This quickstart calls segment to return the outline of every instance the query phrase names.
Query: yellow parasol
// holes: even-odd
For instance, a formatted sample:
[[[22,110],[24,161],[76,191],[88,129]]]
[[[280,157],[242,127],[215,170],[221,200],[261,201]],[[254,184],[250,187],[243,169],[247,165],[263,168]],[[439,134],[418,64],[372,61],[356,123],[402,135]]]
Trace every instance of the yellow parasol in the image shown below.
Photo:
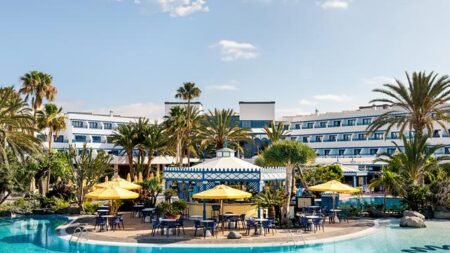
[[[335,209],[335,199],[334,195],[336,192],[339,193],[353,193],[358,192],[361,190],[360,189],[352,187],[346,184],[344,184],[336,180],[332,180],[325,183],[309,187],[308,190],[312,191],[325,192],[332,192],[332,209]],[[334,211],[335,215],[336,217],[336,211],[335,213]]]
[[[130,190],[138,190],[142,188],[140,185],[133,183],[132,183],[117,176],[118,177],[113,177],[110,181],[94,185],[96,186],[94,187],[101,188],[106,188],[110,186],[115,186],[119,187],[123,189]]]
[[[117,186],[112,185],[106,188],[99,188],[85,195],[85,198],[104,200],[111,200],[111,213],[116,214],[120,204],[117,200],[130,199],[135,199],[139,197],[139,194],[119,187]]]
[[[220,200],[221,202],[221,211],[223,215],[223,200],[226,199],[239,199],[250,198],[253,194],[240,190],[224,185],[219,185],[213,188],[193,195],[193,198],[200,199]],[[204,206],[203,215],[204,219],[206,219],[206,210]]]

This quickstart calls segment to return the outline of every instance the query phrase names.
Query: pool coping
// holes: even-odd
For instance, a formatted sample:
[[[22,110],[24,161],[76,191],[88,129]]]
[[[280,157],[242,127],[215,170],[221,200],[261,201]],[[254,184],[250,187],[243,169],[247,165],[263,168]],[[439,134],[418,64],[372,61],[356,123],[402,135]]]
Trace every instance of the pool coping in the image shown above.
[[[225,244],[221,243],[215,244],[199,244],[195,243],[189,244],[178,243],[180,244],[166,243],[145,243],[123,242],[104,241],[102,240],[87,239],[77,242],[81,244],[95,244],[109,246],[135,247],[150,248],[240,248],[244,247],[248,248],[263,247],[287,247],[291,246],[298,247],[303,247],[326,243],[348,240],[358,238],[372,233],[379,229],[381,223],[389,222],[392,219],[375,219],[372,226],[363,230],[348,234],[319,239],[313,239],[301,242],[291,238],[286,238],[292,240],[292,242],[279,242],[257,243],[247,243]],[[73,217],[67,217],[71,221],[68,223],[55,228],[60,231],[57,235],[61,239],[69,241],[71,239],[71,235],[66,232],[66,229],[72,225],[77,219]],[[302,238],[295,238],[298,239]]]

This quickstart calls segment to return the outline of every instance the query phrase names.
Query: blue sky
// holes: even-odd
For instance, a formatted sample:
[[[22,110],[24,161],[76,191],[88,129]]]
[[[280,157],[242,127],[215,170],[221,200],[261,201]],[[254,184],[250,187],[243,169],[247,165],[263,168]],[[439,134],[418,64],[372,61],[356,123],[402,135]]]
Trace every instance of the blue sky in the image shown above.
[[[186,81],[194,81],[203,91],[201,99],[206,108],[227,107],[237,109],[239,100],[276,100],[278,116],[313,112],[316,107],[320,112],[352,109],[365,104],[375,95],[370,91],[395,77],[403,78],[405,70],[433,70],[443,74],[450,73],[450,1],[441,0],[228,0],[45,0],[2,0],[0,4],[0,85],[19,84],[19,77],[32,69],[51,73],[59,92],[57,102],[68,111],[85,111],[106,112],[111,109],[120,114],[126,114],[159,117],[163,111],[163,102],[172,100],[177,87]]]

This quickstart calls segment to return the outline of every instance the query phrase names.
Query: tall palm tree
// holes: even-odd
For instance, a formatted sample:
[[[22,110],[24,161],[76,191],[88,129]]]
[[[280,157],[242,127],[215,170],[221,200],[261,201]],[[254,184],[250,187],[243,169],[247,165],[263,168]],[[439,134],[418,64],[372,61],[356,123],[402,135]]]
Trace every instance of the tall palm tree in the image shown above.
[[[237,146],[237,142],[244,140],[250,140],[250,132],[248,129],[239,127],[237,121],[233,121],[233,117],[236,115],[232,109],[222,110],[216,109],[213,111],[209,111],[208,114],[204,118],[199,130],[199,134],[203,140],[202,143],[203,147],[211,146],[216,149],[220,149],[224,147],[225,141],[231,144]]]
[[[391,167],[398,167],[399,173],[411,180],[413,184],[423,183],[424,178],[430,170],[434,167],[436,162],[442,162],[450,160],[448,156],[442,156],[434,157],[434,153],[445,146],[441,145],[428,145],[427,143],[428,135],[424,136],[417,136],[413,138],[402,137],[403,145],[403,149],[395,142],[393,142],[399,152],[392,154],[385,153],[380,155],[381,156],[374,161],[387,163]]]
[[[149,120],[144,118],[139,118],[135,123],[131,124],[131,125],[133,129],[134,133],[132,142],[134,143],[134,147],[137,149],[138,153],[136,165],[136,172],[139,173],[145,172],[144,171],[146,167],[144,163],[144,162],[146,155],[146,148],[144,144],[145,139],[146,137],[146,133],[148,129],[149,125]]]
[[[187,135],[189,136],[192,128],[191,115],[191,101],[196,98],[200,97],[201,93],[201,91],[197,86],[196,88],[195,83],[191,82],[185,82],[182,86],[177,89],[177,94],[176,92],[175,98],[181,99],[187,101]],[[187,151],[188,167],[190,164],[190,150],[188,147]],[[191,142],[190,138],[187,138],[187,145],[189,148]]]
[[[174,144],[176,152],[176,158],[178,166],[182,166],[183,154],[183,148],[186,136],[187,126],[186,122],[187,114],[185,109],[181,107],[177,106],[170,109],[169,115],[165,116],[165,123],[164,121],[165,126],[168,131],[170,139],[169,141]]]
[[[37,117],[38,129],[41,130],[48,129],[48,134],[47,138],[48,142],[48,155],[51,156],[52,147],[52,143],[55,135],[57,137],[59,132],[65,129],[66,127],[64,114],[62,112],[62,107],[59,108],[54,104],[49,103],[44,106],[43,110],[37,111]],[[51,165],[48,168],[48,174],[46,184],[46,189],[49,189],[51,176]]]
[[[49,74],[37,71],[32,71],[25,74],[19,79],[22,81],[22,86],[18,92],[25,95],[25,101],[27,101],[31,95],[31,105],[34,111],[34,115],[35,117],[38,110],[42,105],[45,98],[49,101],[53,101],[57,93],[57,89],[53,85],[53,77]]]
[[[7,152],[12,152],[12,155],[22,160],[28,154],[36,154],[40,153],[40,142],[33,134],[36,129],[34,128],[35,123],[31,114],[31,110],[26,103],[14,89],[13,87],[0,88],[0,162],[4,164],[8,169],[9,165]]]
[[[384,201],[383,210],[385,210],[386,206],[387,198],[387,194],[396,195],[398,195],[402,193],[403,189],[403,184],[401,176],[393,171],[390,170],[385,167],[384,167],[381,172],[380,176],[379,177],[372,180],[369,185],[370,188],[381,187],[379,186],[383,187],[384,191]]]
[[[118,127],[113,133],[111,137],[112,141],[113,142],[115,147],[119,145],[126,154],[128,158],[128,162],[130,170],[130,174],[133,179],[135,175],[133,156],[133,150],[136,146],[135,141],[136,137],[135,134],[135,130],[132,124],[123,124]]]
[[[407,83],[406,85],[397,79],[395,84],[384,84],[382,89],[373,89],[385,97],[374,99],[369,103],[383,103],[392,106],[392,110],[382,114],[371,123],[368,127],[368,132],[372,133],[381,128],[387,125],[386,135],[392,127],[398,127],[403,135],[405,129],[414,130],[416,135],[423,136],[426,129],[429,136],[434,131],[433,123],[436,123],[446,129],[445,122],[450,120],[450,105],[446,102],[450,101],[450,78],[446,75],[440,76],[432,72],[428,74],[424,72],[413,72],[412,77],[406,72]]]
[[[144,134],[143,146],[146,148],[147,156],[147,162],[145,171],[146,179],[150,177],[152,161],[154,159],[154,155],[164,153],[164,151],[168,142],[168,137],[165,129],[163,125],[155,121],[153,124],[149,124]],[[160,171],[157,171],[158,176]]]
[[[283,135],[287,134],[286,133],[286,129],[285,131],[283,124],[280,122],[279,121],[276,125],[273,120],[269,126],[264,126],[264,130],[266,134],[272,143],[276,142],[282,139]]]
[[[54,137],[57,137],[59,132],[66,128],[65,117],[60,106],[59,109],[55,104],[49,103],[44,105],[44,109],[37,112],[37,121],[39,130],[43,130],[48,129],[48,134],[47,138],[48,144],[48,153],[51,153],[52,144]]]

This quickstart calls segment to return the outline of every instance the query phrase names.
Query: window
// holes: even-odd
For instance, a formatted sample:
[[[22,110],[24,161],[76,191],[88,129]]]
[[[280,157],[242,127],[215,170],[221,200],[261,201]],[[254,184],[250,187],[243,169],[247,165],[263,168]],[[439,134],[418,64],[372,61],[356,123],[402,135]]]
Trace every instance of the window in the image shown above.
[[[334,121],[333,124],[334,127],[338,127],[341,126],[341,121]]]
[[[89,122],[89,128],[95,129],[99,128],[99,126],[98,122]]]
[[[344,155],[345,151],[344,149],[340,149],[339,151],[339,155],[342,156]]]
[[[106,140],[108,144],[109,143],[113,143],[112,139],[113,140],[114,139],[110,136],[107,136]]]
[[[304,143],[308,143],[308,137],[304,136],[303,138],[302,136],[302,142]]]
[[[295,124],[295,129],[300,129],[300,124]]]
[[[316,142],[321,142],[322,140],[322,136],[316,136],[315,139]]]
[[[60,143],[64,142],[64,136],[62,135],[58,135],[60,136],[55,137],[57,136],[54,137],[54,142],[59,142]]]
[[[329,141],[336,141],[336,135],[330,135],[329,137]]]
[[[440,136],[440,130],[434,130],[433,135],[434,138],[439,138]]]
[[[388,148],[387,151],[388,154],[393,154],[395,152],[395,148]]]
[[[298,138],[296,137],[291,137],[291,140],[296,140]]]
[[[285,130],[289,130],[289,125],[283,125],[283,129]]]
[[[92,136],[92,142],[95,143],[101,143],[101,137],[99,136]]]
[[[108,152],[109,154],[113,155],[118,156],[120,152],[118,151],[120,150],[112,150]]]
[[[361,151],[361,149],[354,149],[353,152],[354,150],[354,155],[360,155]]]
[[[321,122],[319,123],[320,127],[321,128],[325,128],[327,123],[325,122]]]
[[[446,154],[450,154],[450,148],[449,147],[445,147],[444,152]]]
[[[72,126],[75,128],[83,128],[84,126],[83,127],[83,122],[81,121],[72,121]]]
[[[378,140],[382,140],[383,138],[383,133],[374,133],[373,139]]]
[[[366,138],[365,134],[359,133],[358,136],[358,140],[365,140]]]
[[[112,129],[112,123],[109,122],[105,122],[104,125],[104,129]]]
[[[344,134],[343,136],[343,140],[346,141],[350,141],[350,139],[351,135],[349,134]]]
[[[369,153],[370,151],[370,155],[376,155],[378,151],[378,149],[370,149]]]
[[[348,120],[347,121],[347,125],[352,126],[355,124],[355,120],[354,119],[350,119]]]
[[[312,122],[308,122],[307,125],[306,129],[307,128],[313,128],[313,123]]]
[[[365,118],[362,120],[362,124],[365,125],[369,125],[371,123],[371,119],[369,118]]]
[[[391,132],[391,139],[399,139],[400,134],[398,133],[400,132]]]
[[[75,135],[75,142],[86,142],[86,136],[82,135]]]
[[[324,150],[324,155],[327,156],[330,154],[330,150],[329,149],[325,149],[327,150]]]

